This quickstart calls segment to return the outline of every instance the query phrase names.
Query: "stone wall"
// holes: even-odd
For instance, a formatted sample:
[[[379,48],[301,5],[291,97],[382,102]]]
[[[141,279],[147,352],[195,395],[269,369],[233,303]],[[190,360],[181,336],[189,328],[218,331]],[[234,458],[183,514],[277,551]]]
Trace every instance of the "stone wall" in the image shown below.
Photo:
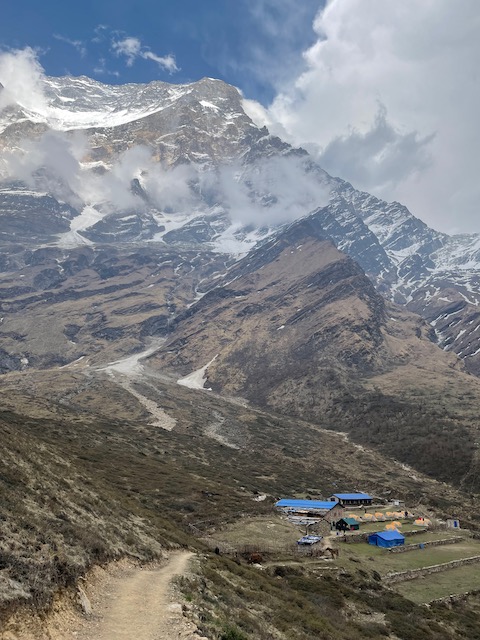
[[[448,596],[430,601],[427,606],[434,604],[441,604],[449,606],[461,602],[466,602],[470,596],[480,596],[480,589],[476,589],[459,594],[452,594]]]
[[[445,563],[417,569],[394,573],[387,574],[382,580],[387,584],[393,584],[410,580],[455,568],[466,565],[474,564],[480,562],[480,556],[475,556]]]
[[[338,540],[342,542],[351,543],[355,543],[368,542],[368,536],[375,532],[361,532],[356,533],[352,533],[348,535],[344,536],[338,536]],[[407,538],[408,537],[417,535],[425,533],[426,529],[421,529],[417,530],[409,531],[402,532],[401,530],[398,531]],[[384,530],[380,526],[377,532]],[[378,524],[386,524],[381,522]]]
[[[401,553],[416,550],[424,547],[428,547],[439,546],[458,543],[464,541],[464,537],[460,536],[448,538],[446,539],[434,540],[421,543],[410,544],[392,548],[387,551],[390,553]]]

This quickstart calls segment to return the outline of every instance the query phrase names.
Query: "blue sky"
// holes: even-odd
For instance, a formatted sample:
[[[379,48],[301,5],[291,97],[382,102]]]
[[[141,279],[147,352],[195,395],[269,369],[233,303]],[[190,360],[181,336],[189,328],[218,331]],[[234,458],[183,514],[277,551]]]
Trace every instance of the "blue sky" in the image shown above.
[[[302,52],[314,42],[316,37],[312,27],[314,16],[322,5],[321,0],[192,0],[167,1],[161,0],[86,0],[82,2],[23,0],[3,5],[0,26],[0,45],[4,48],[22,49],[26,46],[39,50],[39,60],[48,75],[87,75],[108,83],[145,82],[158,79],[178,83],[193,81],[205,76],[220,78],[239,87],[250,97],[266,103],[273,98],[279,86],[289,81],[303,66]],[[129,57],[118,43],[128,41],[136,54]]]

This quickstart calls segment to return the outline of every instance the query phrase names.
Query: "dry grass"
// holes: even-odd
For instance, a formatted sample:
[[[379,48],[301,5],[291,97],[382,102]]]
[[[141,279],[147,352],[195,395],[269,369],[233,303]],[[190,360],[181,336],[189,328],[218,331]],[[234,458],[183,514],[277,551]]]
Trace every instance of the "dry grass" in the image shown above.
[[[453,594],[461,594],[473,590],[479,589],[480,583],[480,565],[467,565],[441,573],[437,573],[430,576],[425,576],[420,579],[412,580],[395,585],[394,589],[407,598],[417,603],[424,603],[429,602],[435,599],[446,597]]]

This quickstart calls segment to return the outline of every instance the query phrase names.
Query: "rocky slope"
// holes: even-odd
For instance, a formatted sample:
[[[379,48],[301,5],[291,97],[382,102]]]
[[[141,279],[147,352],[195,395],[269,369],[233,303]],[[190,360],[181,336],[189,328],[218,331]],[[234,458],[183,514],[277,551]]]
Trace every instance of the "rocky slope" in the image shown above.
[[[197,286],[202,279],[225,270],[225,257],[220,254],[188,250],[180,251],[154,244],[145,246],[107,246],[101,252],[88,246],[66,249],[55,247],[28,249],[21,245],[11,245],[9,252],[4,253],[0,283],[0,372],[64,366],[76,362],[107,362],[143,348],[146,340],[168,333],[172,318],[195,299]]]
[[[330,178],[302,150],[294,149],[255,124],[245,112],[240,92],[225,83],[207,78],[185,86],[156,82],[145,85],[108,86],[86,78],[45,78],[43,92],[35,108],[12,103],[0,113],[0,145],[6,165],[1,170],[0,200],[1,242],[51,243],[69,247],[81,244],[140,242],[153,239],[175,246],[188,244],[203,249],[206,245],[226,253],[244,253],[286,221],[305,215],[313,215],[327,236],[360,264],[384,296],[423,316],[435,329],[439,346],[459,354],[469,371],[479,373],[480,351],[478,308],[480,285],[480,239],[478,235],[449,236],[430,229],[398,203],[388,203],[356,190],[343,180]],[[35,141],[34,149],[40,158],[36,166],[24,165]],[[51,160],[55,156],[64,157],[66,170]],[[71,151],[81,135],[83,150]],[[170,168],[170,173],[159,173],[159,167]]]
[[[110,87],[81,78],[45,79],[44,96],[35,110],[12,104],[2,111],[0,210],[2,224],[0,366],[5,371],[104,363],[141,349],[151,337],[171,338],[172,351],[162,362],[185,376],[216,358],[208,370],[211,386],[316,421],[326,412],[335,416],[334,398],[342,398],[341,407],[367,396],[367,414],[375,411],[375,392],[382,394],[382,410],[392,416],[404,410],[394,404],[384,407],[385,394],[403,400],[410,394],[407,415],[418,400],[418,387],[449,414],[444,401],[449,374],[460,365],[454,355],[444,355],[433,343],[462,355],[466,368],[475,373],[480,354],[477,332],[478,244],[476,236],[452,237],[433,231],[397,203],[385,203],[324,172],[303,150],[294,149],[255,124],[244,110],[242,97],[236,89],[211,78],[180,87],[159,83]],[[453,384],[457,398],[473,384],[458,370]],[[432,325],[389,305],[391,300],[425,317]],[[343,425],[354,426],[355,416],[348,410]],[[232,264],[254,246],[254,252]],[[412,451],[401,454],[416,460]]]
[[[255,404],[341,431],[349,430],[357,441],[375,444],[387,452],[442,479],[476,484],[477,454],[475,444],[478,436],[472,405],[480,399],[480,382],[465,372],[456,356],[437,349],[433,329],[423,320],[380,296],[358,265],[324,238],[316,225],[308,219],[293,224],[231,267],[225,277],[200,300],[176,318],[172,335],[148,361],[157,371],[174,370],[180,383],[245,398]],[[470,399],[467,405],[461,408],[466,393]]]

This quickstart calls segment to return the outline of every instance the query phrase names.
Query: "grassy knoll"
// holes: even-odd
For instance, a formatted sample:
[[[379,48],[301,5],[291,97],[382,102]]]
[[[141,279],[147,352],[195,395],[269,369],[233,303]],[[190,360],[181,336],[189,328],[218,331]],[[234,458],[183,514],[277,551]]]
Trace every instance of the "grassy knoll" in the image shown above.
[[[417,603],[425,603],[435,599],[445,597],[452,594],[461,593],[480,588],[480,564],[459,567],[445,572],[434,574],[417,579],[404,582],[393,587],[397,592]]]
[[[305,533],[304,528],[301,528],[289,522],[286,518],[279,516],[274,513],[268,515],[257,517],[246,517],[240,519],[214,534],[214,539],[220,542],[238,549],[244,546],[251,545],[260,547],[267,546],[283,547],[294,544]]]

